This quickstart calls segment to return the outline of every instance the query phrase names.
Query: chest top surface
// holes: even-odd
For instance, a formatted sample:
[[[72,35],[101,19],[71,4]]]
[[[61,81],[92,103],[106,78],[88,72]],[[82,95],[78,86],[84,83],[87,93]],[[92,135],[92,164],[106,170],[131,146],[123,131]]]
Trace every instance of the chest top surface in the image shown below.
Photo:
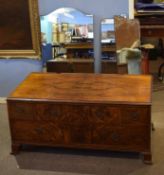
[[[152,79],[150,75],[129,75],[107,74],[72,74],[40,73],[31,73],[12,93],[8,98],[8,100],[29,100],[34,101],[36,100],[61,102],[86,103],[98,103],[131,104],[151,104]]]

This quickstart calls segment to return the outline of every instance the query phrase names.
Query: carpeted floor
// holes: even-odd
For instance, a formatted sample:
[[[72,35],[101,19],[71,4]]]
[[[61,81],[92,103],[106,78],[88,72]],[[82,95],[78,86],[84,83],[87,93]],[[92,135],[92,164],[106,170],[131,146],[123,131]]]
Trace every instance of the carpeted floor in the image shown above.
[[[152,74],[153,78],[153,92],[162,91],[164,91],[164,80],[159,80],[159,79],[157,74]]]
[[[10,138],[8,121],[7,114],[6,104],[0,104],[0,175],[92,175],[146,175],[163,175],[164,173],[164,133],[164,119],[163,115],[164,111],[164,91],[153,92],[152,118],[153,122],[155,126],[155,131],[152,132],[152,143],[153,165],[144,165],[139,154],[125,153],[121,153],[105,151],[74,150],[59,149],[55,148],[31,147],[27,147],[16,156],[10,155]]]

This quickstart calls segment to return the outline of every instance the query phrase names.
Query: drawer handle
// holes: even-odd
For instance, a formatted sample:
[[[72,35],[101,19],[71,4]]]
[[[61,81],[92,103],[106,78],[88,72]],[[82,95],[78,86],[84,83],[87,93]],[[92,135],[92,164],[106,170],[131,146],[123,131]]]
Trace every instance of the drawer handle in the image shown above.
[[[25,113],[25,109],[21,108],[17,107],[19,108],[16,108],[16,113],[24,114]]]
[[[44,130],[41,128],[35,128],[35,132],[38,134],[43,134]]]
[[[102,111],[97,111],[96,114],[97,112],[97,117],[100,118],[102,118],[103,114]]]
[[[50,116],[55,117],[59,116],[59,112],[58,111],[54,111],[52,110],[46,113],[49,113]]]
[[[111,137],[113,141],[118,142],[120,139],[120,135],[117,133],[112,133]]]
[[[137,121],[139,118],[139,114],[137,113],[133,113],[132,112],[131,117],[134,121]]]

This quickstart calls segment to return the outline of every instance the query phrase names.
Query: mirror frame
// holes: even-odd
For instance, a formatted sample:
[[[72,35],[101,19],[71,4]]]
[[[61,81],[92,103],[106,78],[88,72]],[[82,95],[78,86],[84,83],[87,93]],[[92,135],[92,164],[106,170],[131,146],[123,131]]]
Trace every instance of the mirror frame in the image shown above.
[[[27,22],[30,28],[30,32],[32,40],[32,43],[31,48],[33,49],[14,49],[16,48],[3,49],[3,51],[0,47],[0,58],[27,58],[40,59],[41,57],[41,38],[39,16],[38,0],[26,0],[28,4],[28,6],[23,8],[29,8],[27,9],[29,12],[29,17]],[[17,20],[16,18],[15,20]]]

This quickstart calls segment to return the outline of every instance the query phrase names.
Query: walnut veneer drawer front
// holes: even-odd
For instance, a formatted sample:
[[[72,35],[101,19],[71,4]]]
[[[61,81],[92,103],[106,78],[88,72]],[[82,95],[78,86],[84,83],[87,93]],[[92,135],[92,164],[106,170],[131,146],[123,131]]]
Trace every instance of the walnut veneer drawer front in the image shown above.
[[[55,144],[65,145],[70,144],[70,145],[75,144],[79,144],[83,145],[92,143],[91,142],[91,127],[88,123],[88,125],[80,124],[76,126],[74,125],[67,125],[55,122],[42,122],[24,121],[20,121],[16,120],[18,121],[13,121],[11,126],[12,134],[12,140],[13,140],[17,142],[23,142],[27,144],[30,143],[36,144],[40,143],[41,144],[46,145],[49,143],[54,145]]]
[[[37,105],[38,109],[38,116],[43,120],[49,120],[53,121],[57,120],[61,122],[62,123],[69,124],[73,125],[74,124],[88,123],[89,121],[90,116],[89,115],[89,107],[86,105],[80,105],[72,104],[74,105],[69,104],[65,104],[45,103],[41,103]]]
[[[18,121],[13,121],[11,126],[12,134],[12,139],[16,141],[27,143],[40,143],[44,144],[48,143],[65,144],[67,140],[66,132],[64,128],[61,127],[58,123],[46,122],[40,122],[26,121],[22,121],[16,120]]]
[[[123,127],[111,127],[100,125],[98,126],[96,126],[93,131],[92,143],[94,144],[101,145],[105,145],[109,147],[113,147],[114,149],[114,146],[120,149],[118,150],[122,150],[121,149],[134,151],[134,149],[137,149],[141,151],[144,151],[143,147],[145,144],[148,150],[149,148],[149,136],[148,138],[146,134],[149,134],[149,131],[146,126],[138,127],[139,126]]]
[[[131,125],[149,125],[150,121],[150,108],[146,106],[141,106],[143,107],[139,106],[135,106],[130,107],[125,107],[121,109],[121,122],[124,126],[124,124]]]
[[[108,105],[104,105],[100,104],[102,105],[94,105],[90,107],[90,118],[92,119],[92,123],[99,125],[100,124],[104,124],[110,126],[119,126],[121,123],[121,112],[119,106]]]
[[[8,102],[8,110],[9,108],[8,112],[9,110],[10,119],[14,119],[27,120],[35,120],[37,114],[36,105],[35,103],[24,102],[20,101],[21,102]]]

